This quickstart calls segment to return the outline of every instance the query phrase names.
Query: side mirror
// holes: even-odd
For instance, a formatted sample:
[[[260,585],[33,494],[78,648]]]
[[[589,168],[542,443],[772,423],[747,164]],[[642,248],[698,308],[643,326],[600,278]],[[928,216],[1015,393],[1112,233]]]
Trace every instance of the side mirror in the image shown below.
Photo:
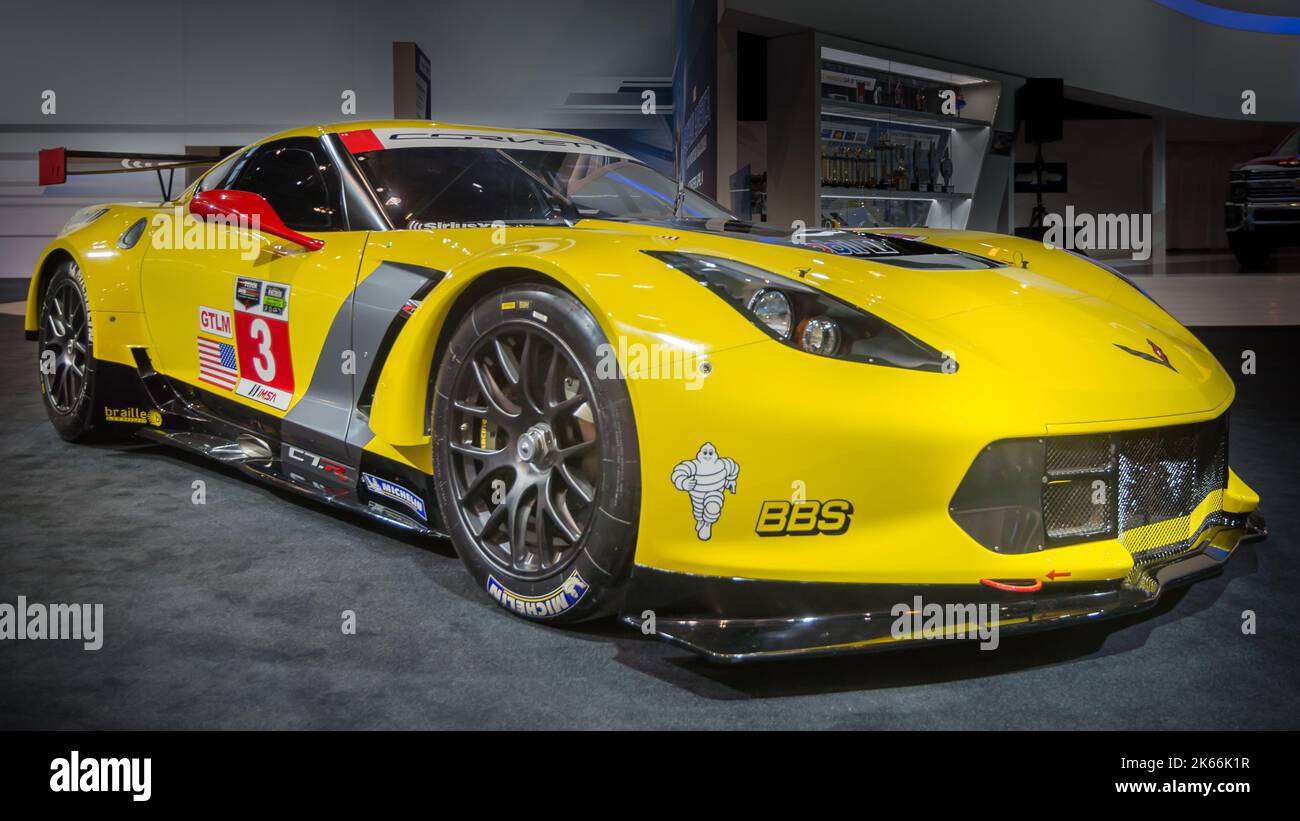
[[[300,246],[309,251],[317,251],[325,245],[323,241],[300,233],[287,227],[269,203],[258,194],[243,191],[216,189],[197,193],[189,202],[189,213],[201,219],[217,217],[235,221],[240,227],[279,237]]]

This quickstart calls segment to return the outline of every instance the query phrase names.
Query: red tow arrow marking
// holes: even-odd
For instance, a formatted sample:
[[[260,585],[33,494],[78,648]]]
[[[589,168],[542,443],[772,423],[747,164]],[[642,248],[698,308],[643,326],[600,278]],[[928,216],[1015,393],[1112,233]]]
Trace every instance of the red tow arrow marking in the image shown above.
[[[1057,571],[1054,569],[1045,575],[1048,580],[1054,580],[1060,577],[1066,577],[1071,576],[1071,572],[1065,571]]]

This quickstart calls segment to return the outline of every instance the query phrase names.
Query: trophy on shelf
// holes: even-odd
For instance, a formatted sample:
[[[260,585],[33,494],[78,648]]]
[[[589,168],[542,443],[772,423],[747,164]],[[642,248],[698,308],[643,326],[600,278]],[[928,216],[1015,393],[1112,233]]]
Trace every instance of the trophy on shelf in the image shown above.
[[[928,186],[927,190],[931,192],[936,192],[940,190],[936,181],[938,166],[936,151],[936,144],[931,141],[928,151],[927,164],[928,180]]]
[[[884,85],[884,81],[879,79],[875,82],[872,100],[873,104],[878,106],[883,104]]]
[[[943,191],[949,193],[952,191],[951,180],[953,172],[953,163],[951,158],[949,149],[946,148],[944,156],[941,163],[940,169],[944,180]]]
[[[876,157],[877,165],[876,170],[877,188],[887,188],[889,184],[888,180],[889,176],[892,171],[892,163],[890,158],[888,145],[882,134],[876,149]]]

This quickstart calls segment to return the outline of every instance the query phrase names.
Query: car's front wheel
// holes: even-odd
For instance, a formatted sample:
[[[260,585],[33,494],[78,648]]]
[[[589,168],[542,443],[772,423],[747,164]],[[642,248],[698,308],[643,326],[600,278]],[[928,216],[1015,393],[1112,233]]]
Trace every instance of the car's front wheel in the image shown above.
[[[431,423],[436,494],[447,530],[469,570],[497,603],[518,615],[539,620],[578,621],[615,611],[632,561],[639,509],[640,481],[637,437],[629,395],[622,378],[599,378],[598,360],[612,350],[591,313],[571,295],[546,285],[522,284],[502,289],[480,300],[455,328],[437,373]]]

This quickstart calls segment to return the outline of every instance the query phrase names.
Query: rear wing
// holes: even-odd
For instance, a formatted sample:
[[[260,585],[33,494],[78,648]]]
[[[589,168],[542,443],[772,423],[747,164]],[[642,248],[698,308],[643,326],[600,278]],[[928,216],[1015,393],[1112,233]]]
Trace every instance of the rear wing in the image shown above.
[[[220,161],[220,157],[170,154],[130,153],[69,150],[65,148],[52,148],[39,151],[39,185],[43,186],[65,184],[68,176],[81,175],[126,173],[144,171],[156,172],[164,202],[170,201],[174,171],[179,168],[210,166]],[[164,182],[164,170],[168,174]]]

